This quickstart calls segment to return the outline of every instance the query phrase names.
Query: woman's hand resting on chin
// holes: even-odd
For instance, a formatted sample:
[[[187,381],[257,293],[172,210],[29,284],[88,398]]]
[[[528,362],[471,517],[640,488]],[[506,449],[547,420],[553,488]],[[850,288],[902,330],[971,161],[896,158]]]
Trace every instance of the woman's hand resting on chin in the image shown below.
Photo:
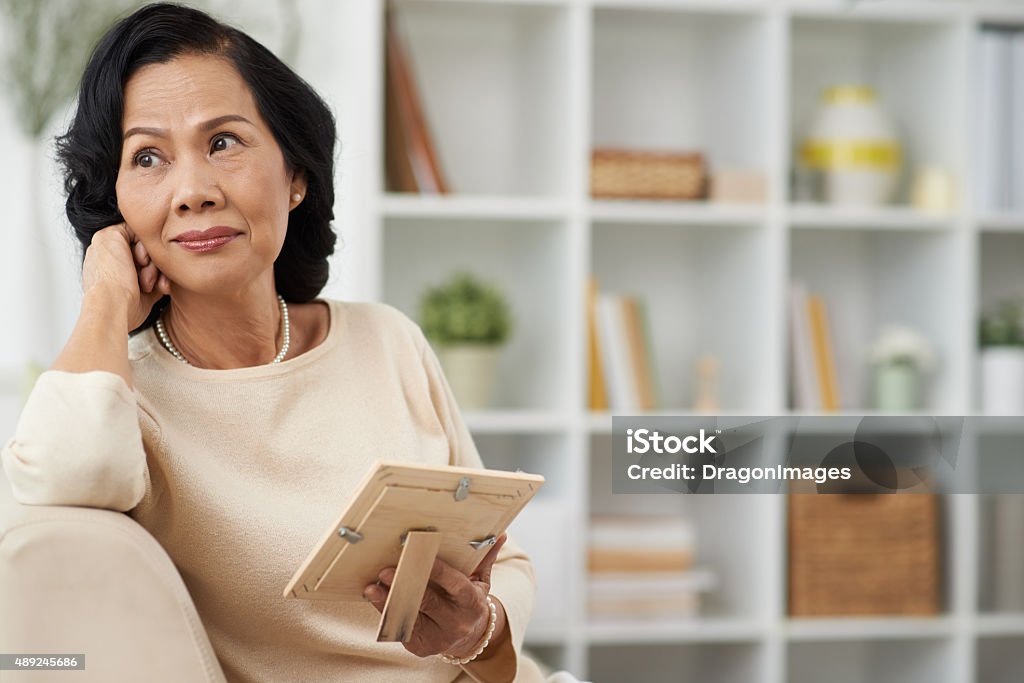
[[[127,302],[127,330],[132,331],[145,321],[156,302],[163,296],[170,293],[170,281],[156,267],[142,243],[126,223],[119,223],[103,228],[95,233],[86,252],[83,267],[83,294],[88,295],[92,292],[105,292],[107,296],[124,297]]]

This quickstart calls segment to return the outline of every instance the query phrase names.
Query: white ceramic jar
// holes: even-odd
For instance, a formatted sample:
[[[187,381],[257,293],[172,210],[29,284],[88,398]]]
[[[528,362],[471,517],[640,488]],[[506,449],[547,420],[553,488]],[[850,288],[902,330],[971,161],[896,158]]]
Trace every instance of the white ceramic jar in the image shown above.
[[[832,204],[867,207],[882,205],[890,201],[896,188],[901,165],[901,148],[893,126],[879,105],[874,89],[861,85],[831,87],[824,91],[821,101],[801,150],[801,162],[821,174],[822,200]]]
[[[1024,415],[1024,348],[1008,346],[992,346],[983,348],[980,355],[981,371],[981,406],[983,414],[992,415]]]

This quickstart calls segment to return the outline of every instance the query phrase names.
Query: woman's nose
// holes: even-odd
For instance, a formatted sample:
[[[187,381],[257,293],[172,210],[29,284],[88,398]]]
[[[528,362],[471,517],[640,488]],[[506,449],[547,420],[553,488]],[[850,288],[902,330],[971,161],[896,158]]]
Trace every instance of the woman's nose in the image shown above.
[[[223,206],[224,198],[215,173],[206,159],[179,159],[175,169],[175,192],[172,200],[175,211],[179,213],[194,212],[216,207]]]

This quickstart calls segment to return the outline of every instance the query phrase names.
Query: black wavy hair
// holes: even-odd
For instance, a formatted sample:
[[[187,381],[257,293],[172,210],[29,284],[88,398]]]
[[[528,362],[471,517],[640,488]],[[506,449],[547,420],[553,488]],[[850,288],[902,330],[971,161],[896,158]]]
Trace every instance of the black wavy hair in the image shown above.
[[[307,302],[319,295],[329,276],[328,257],[334,253],[336,235],[333,229],[335,121],[328,107],[312,87],[262,45],[243,32],[218,21],[200,10],[177,4],[157,3],[145,6],[112,26],[95,47],[81,79],[76,113],[66,133],[56,139],[57,157],[63,169],[67,216],[81,247],[82,262],[95,231],[124,220],[117,206],[115,187],[121,158],[124,87],[131,75],[145,65],[168,62],[187,53],[223,57],[234,65],[252,93],[257,106],[282,151],[289,170],[305,173],[308,186],[303,202],[290,212],[286,239],[274,266],[276,289],[287,301]],[[170,300],[164,295],[133,335],[151,326]]]

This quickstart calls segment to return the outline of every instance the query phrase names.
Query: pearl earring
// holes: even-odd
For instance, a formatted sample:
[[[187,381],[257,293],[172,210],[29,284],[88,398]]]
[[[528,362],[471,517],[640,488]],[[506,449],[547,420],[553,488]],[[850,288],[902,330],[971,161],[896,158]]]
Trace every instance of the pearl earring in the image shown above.
[[[294,201],[298,202],[299,201],[302,199],[302,195],[298,193],[294,193],[293,196]]]

